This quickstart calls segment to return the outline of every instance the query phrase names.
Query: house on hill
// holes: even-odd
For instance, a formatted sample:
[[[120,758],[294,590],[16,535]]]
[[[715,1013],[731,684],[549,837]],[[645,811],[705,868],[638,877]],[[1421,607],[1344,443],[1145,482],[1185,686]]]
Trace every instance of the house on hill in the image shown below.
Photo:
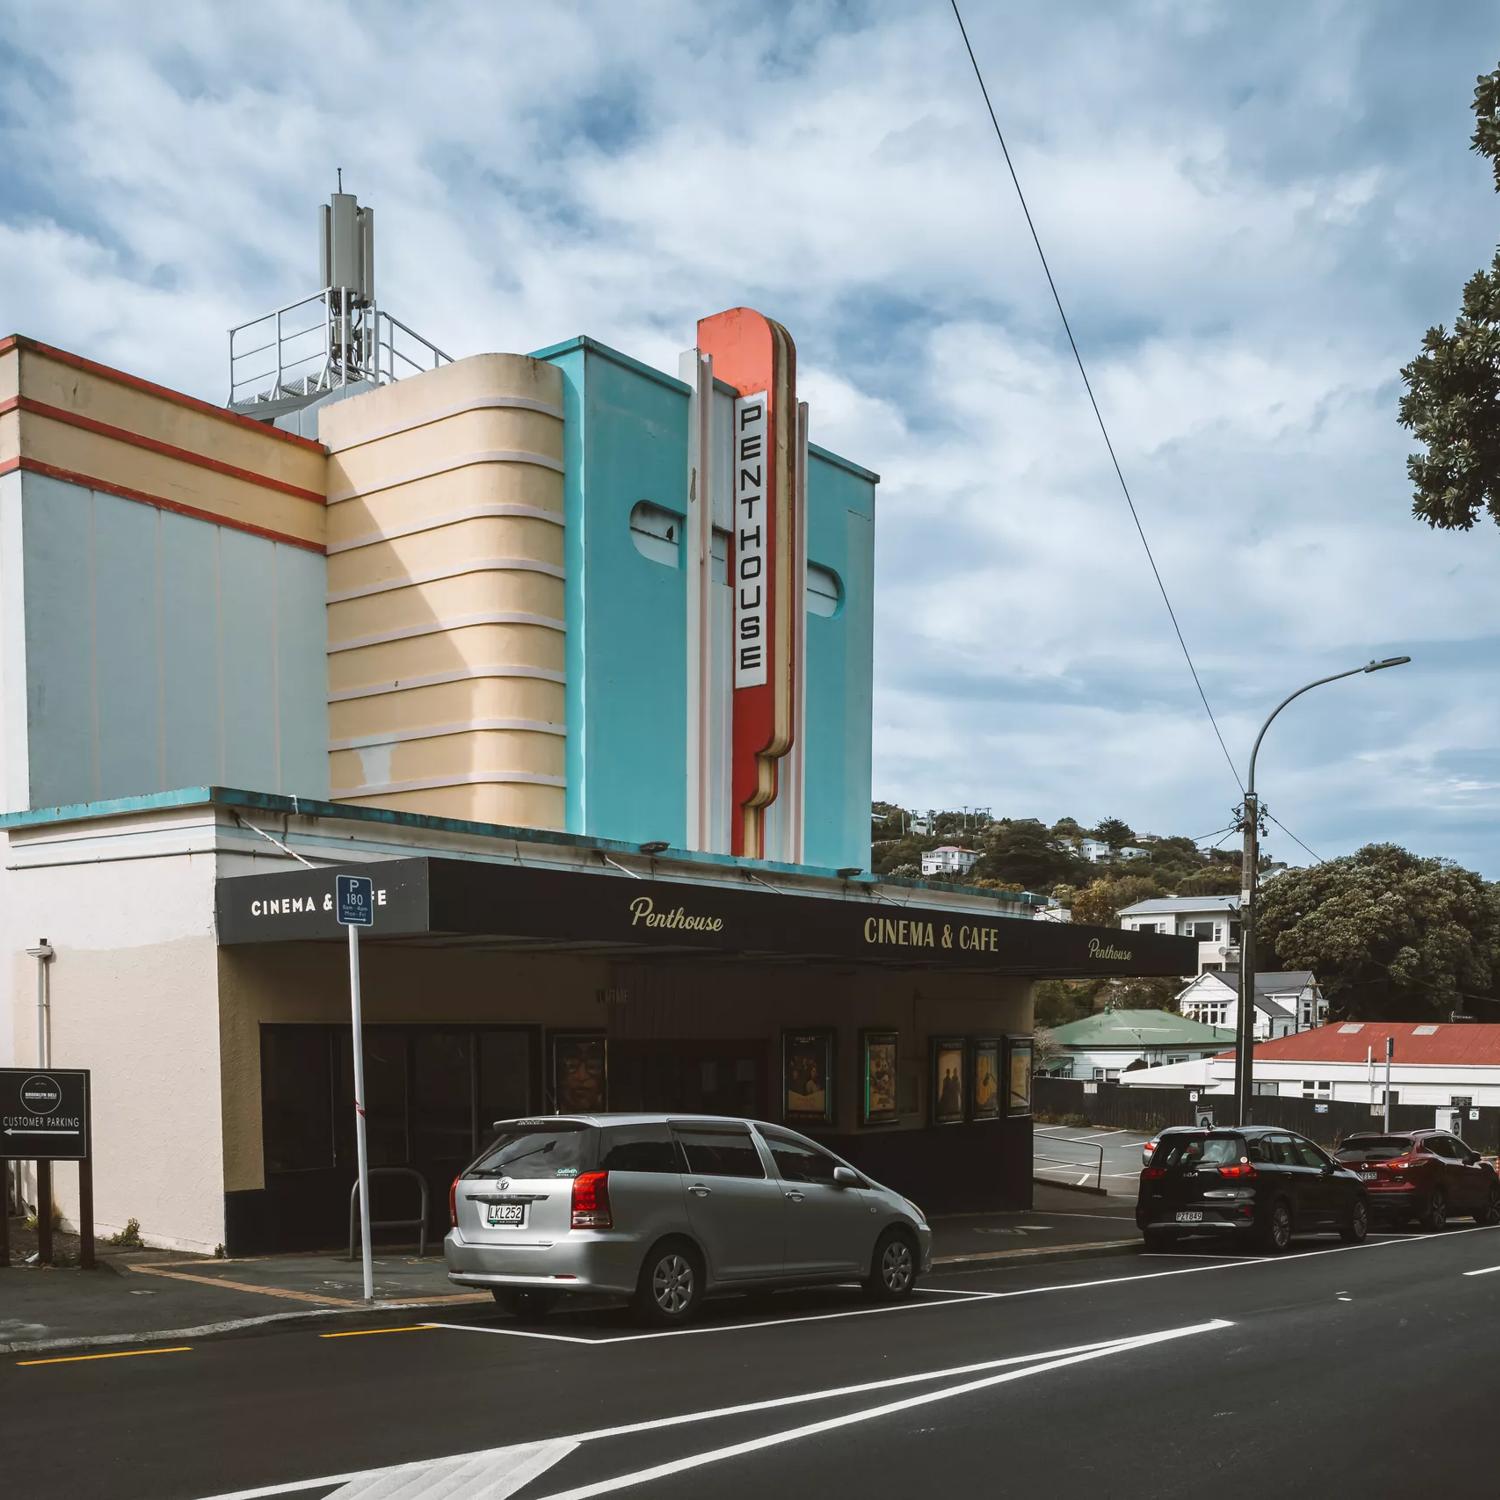
[[[1326,1023],[1329,1006],[1312,971],[1265,971],[1255,974],[1255,1020],[1253,1034],[1256,1040],[1274,1039]],[[1206,1025],[1238,1027],[1240,971],[1235,968],[1218,971],[1205,971],[1187,985],[1177,996],[1177,1008],[1182,1015]]]

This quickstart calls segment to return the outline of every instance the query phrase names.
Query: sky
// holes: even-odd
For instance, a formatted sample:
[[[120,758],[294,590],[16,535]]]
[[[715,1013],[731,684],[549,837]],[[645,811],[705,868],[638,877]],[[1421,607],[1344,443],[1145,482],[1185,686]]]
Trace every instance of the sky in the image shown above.
[[[454,355],[539,348],[583,332],[673,372],[699,317],[738,303],[757,307],[792,330],[814,441],[878,471],[874,795],[914,807],[989,806],[996,816],[1122,818],[1140,832],[1204,835],[1230,826],[1240,791],[1193,686],[1090,409],[946,0],[420,6],[385,0],[39,6],[0,0],[0,332],[20,331],[219,402],[226,398],[227,327],[317,289],[315,213],[343,167],[345,187],[375,207],[381,304]],[[1157,0],[970,0],[969,32],[1127,480],[1239,776],[1263,716],[1301,683],[1379,657],[1410,653],[1413,665],[1320,688],[1279,717],[1258,759],[1257,786],[1269,811],[1321,858],[1388,840],[1500,877],[1500,529],[1437,533],[1411,516],[1398,374],[1430,324],[1452,320],[1463,281],[1494,254],[1498,203],[1487,164],[1468,151],[1474,75],[1500,64],[1500,15],[1483,4],[1419,7],[1383,0],[1252,6]],[[1273,824],[1267,850],[1296,864],[1310,856]]]

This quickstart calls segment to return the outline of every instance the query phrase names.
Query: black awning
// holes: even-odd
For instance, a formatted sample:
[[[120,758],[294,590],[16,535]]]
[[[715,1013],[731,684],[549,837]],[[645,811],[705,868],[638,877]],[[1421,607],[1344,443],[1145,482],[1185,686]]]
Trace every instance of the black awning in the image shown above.
[[[1195,939],[892,903],[854,886],[848,895],[811,896],[764,889],[424,856],[220,879],[216,888],[217,933],[220,945],[339,940],[346,934],[335,918],[334,889],[337,874],[367,875],[375,881],[375,922],[363,935],[367,940],[481,940],[606,947],[626,952],[737,956],[1038,976],[1181,976],[1197,968]]]

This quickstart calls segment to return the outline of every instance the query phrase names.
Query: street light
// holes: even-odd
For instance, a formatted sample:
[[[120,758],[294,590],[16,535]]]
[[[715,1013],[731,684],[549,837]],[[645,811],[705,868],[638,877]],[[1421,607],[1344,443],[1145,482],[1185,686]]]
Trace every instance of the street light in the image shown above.
[[[1240,983],[1236,1049],[1235,1087],[1237,1120],[1242,1124],[1251,1123],[1255,974],[1255,908],[1258,880],[1258,833],[1260,812],[1255,787],[1255,767],[1260,745],[1271,723],[1293,700],[1316,687],[1351,676],[1369,673],[1410,663],[1410,656],[1400,656],[1376,661],[1308,683],[1285,698],[1265,720],[1253,745],[1244,802],[1244,839],[1242,861]]]

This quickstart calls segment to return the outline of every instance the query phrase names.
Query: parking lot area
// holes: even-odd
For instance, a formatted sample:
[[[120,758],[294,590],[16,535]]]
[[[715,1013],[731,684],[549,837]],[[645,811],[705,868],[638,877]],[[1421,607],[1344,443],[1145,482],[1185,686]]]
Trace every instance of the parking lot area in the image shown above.
[[[1108,1196],[1134,1198],[1142,1163],[1141,1147],[1150,1136],[1121,1129],[1047,1125],[1037,1125],[1033,1137],[1033,1163],[1036,1180],[1062,1186],[1101,1187]]]

